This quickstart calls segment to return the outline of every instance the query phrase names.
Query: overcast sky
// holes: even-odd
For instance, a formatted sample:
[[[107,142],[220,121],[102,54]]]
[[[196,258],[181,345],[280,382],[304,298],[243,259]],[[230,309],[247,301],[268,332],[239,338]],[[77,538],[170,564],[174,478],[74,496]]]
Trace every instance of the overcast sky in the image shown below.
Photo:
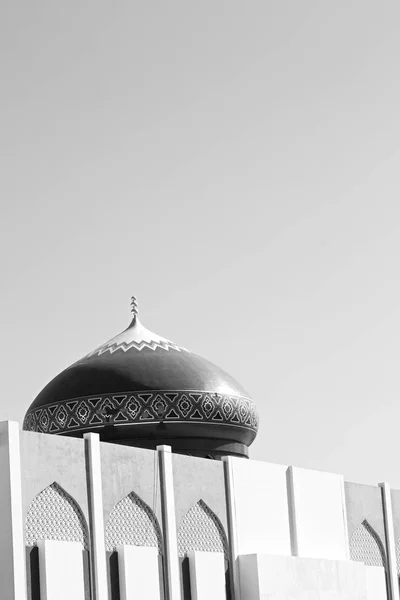
[[[4,1],[0,10],[0,126],[1,178],[0,260],[3,290],[0,297],[2,388],[0,418],[22,421],[25,410],[45,384],[62,369],[128,325],[131,293],[139,296],[141,321],[149,328],[217,363],[241,382],[258,404],[262,425],[250,455],[255,459],[343,473],[348,480],[372,483],[385,480],[400,488],[398,451],[400,419],[400,68],[400,3],[381,1],[237,1],[105,2]]]

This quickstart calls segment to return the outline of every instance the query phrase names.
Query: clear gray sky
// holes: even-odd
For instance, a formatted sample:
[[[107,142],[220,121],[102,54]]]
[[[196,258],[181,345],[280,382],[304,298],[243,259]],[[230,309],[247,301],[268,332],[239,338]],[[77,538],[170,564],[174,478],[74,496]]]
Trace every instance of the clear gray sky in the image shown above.
[[[347,479],[368,483],[386,480],[400,489],[398,446],[400,419],[400,67],[400,3],[370,0],[329,2],[303,0],[126,2],[4,1],[0,10],[0,110],[1,194],[0,255],[2,290],[0,298],[2,387],[0,418],[22,421],[24,412],[41,388],[63,368],[128,325],[130,294],[139,296],[142,321],[147,327],[212,360],[237,378],[258,403],[262,423],[252,458],[343,473]]]

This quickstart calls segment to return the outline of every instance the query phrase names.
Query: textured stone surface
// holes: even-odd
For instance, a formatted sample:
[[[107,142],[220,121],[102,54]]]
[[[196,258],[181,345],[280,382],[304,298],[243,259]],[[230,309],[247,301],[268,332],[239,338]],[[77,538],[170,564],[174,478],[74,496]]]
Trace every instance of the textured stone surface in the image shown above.
[[[159,552],[162,553],[162,540],[160,528],[153,512],[140,498],[133,493],[131,493],[119,502],[112,511],[106,525],[106,550],[113,551],[118,546],[126,545],[131,546],[157,547]]]
[[[53,483],[36,496],[31,503],[26,519],[25,532],[25,542],[27,546],[32,546],[37,544],[38,540],[48,540],[59,541],[80,542],[86,550],[88,547],[88,534],[87,527],[82,512],[76,503],[57,483]]]
[[[385,566],[385,552],[381,541],[376,533],[365,519],[357,528],[354,532],[350,540],[350,559],[356,561],[360,561],[369,566]]]
[[[211,510],[203,501],[199,501],[188,512],[183,519],[179,528],[178,537],[178,546],[179,556],[183,556],[190,551],[214,552],[227,553],[227,544],[226,537],[221,524],[215,515]]]

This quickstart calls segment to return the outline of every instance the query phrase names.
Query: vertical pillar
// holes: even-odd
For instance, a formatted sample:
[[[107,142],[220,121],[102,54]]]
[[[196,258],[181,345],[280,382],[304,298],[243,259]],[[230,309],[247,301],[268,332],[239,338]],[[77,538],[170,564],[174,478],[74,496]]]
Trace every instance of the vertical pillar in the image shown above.
[[[388,581],[390,593],[390,600],[399,600],[399,585],[397,575],[397,570],[396,553],[394,532],[393,523],[393,518],[390,486],[386,483],[380,483],[379,486],[381,487],[383,508],[385,528],[387,559]]]
[[[237,529],[236,514],[235,497],[232,457],[223,457],[224,468],[225,486],[227,513],[229,546],[229,569],[231,596],[231,600],[240,600],[240,584],[239,563],[238,550]]]
[[[287,482],[289,501],[289,514],[292,531],[292,553],[299,557],[329,559],[334,560],[347,560],[349,555],[347,528],[347,519],[345,514],[343,477],[337,474],[322,472],[290,466],[287,471]]]
[[[103,500],[99,435],[94,433],[88,433],[84,435],[87,479],[88,483],[89,507],[90,533],[91,579],[92,593],[92,600],[108,600],[108,592],[105,541],[104,519],[103,514]]]
[[[341,479],[341,494],[342,500],[343,520],[343,524],[344,524],[346,544],[345,549],[345,556],[346,560],[350,560],[350,550],[349,535],[348,524],[346,504],[345,487],[344,476]]]
[[[38,540],[39,556],[40,584],[40,594],[41,600],[85,600],[84,570],[83,567],[82,546],[80,542],[64,542],[49,540]]]
[[[181,596],[180,575],[178,552],[174,494],[171,446],[157,446],[158,460],[160,476],[160,488],[163,531],[164,569],[165,600],[180,600]]]
[[[117,547],[118,557],[120,599],[123,600],[141,599],[150,600],[161,600],[161,592],[158,548],[122,545]]]
[[[190,582],[191,596],[193,600],[226,600],[225,577],[225,567],[224,554],[217,552],[210,552],[190,551],[189,556]]]
[[[292,556],[298,557],[297,519],[296,510],[294,489],[293,476],[293,466],[288,466],[286,473],[287,492],[288,502],[288,513],[290,533],[291,546],[291,550]]]
[[[1,596],[2,600],[26,600],[27,596],[24,538],[24,529],[22,509],[21,476],[21,471],[19,437],[19,426],[17,422],[8,421],[0,423],[0,477],[1,481],[0,490],[0,576]]]

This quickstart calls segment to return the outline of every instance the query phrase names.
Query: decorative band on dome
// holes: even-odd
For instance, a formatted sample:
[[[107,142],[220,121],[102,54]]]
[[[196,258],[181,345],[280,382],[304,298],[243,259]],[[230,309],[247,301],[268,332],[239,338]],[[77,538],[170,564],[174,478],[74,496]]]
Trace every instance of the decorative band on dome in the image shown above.
[[[258,416],[255,404],[251,399],[240,396],[217,394],[212,392],[192,391],[153,391],[87,396],[70,400],[61,401],[28,411],[24,420],[23,429],[43,433],[61,434],[113,425],[130,425],[163,422],[203,423],[234,426],[247,429],[257,433],[258,427]]]

